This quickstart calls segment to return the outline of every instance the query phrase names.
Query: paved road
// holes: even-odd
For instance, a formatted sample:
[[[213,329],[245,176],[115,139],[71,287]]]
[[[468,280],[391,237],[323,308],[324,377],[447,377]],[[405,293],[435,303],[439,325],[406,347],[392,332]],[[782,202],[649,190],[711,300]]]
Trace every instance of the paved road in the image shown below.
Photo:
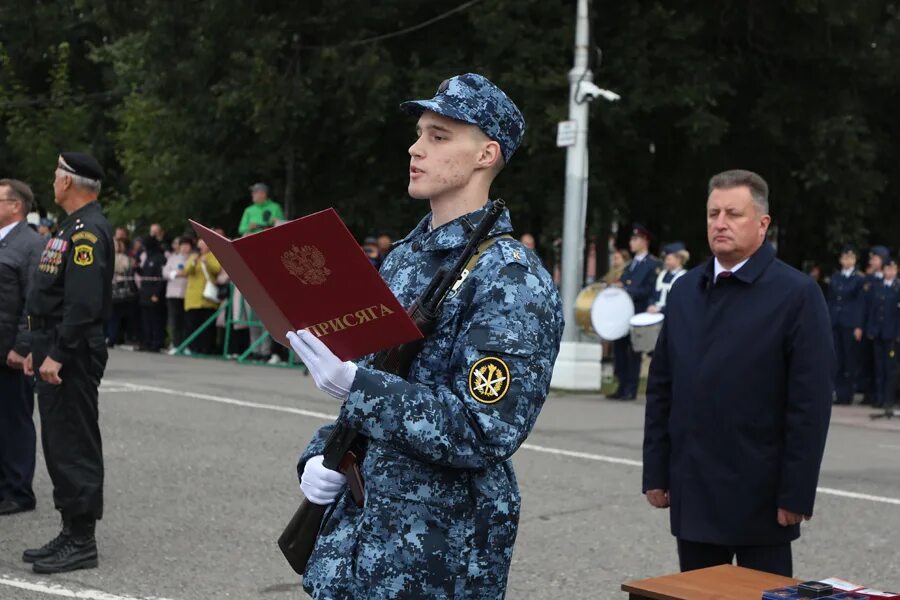
[[[294,371],[114,350],[101,395],[101,416],[107,469],[106,516],[98,528],[101,568],[51,577],[33,575],[19,559],[22,547],[42,543],[57,533],[57,514],[52,508],[49,482],[41,457],[34,487],[39,497],[37,511],[0,519],[0,599],[43,600],[56,596],[104,600],[162,598],[174,600],[304,598],[297,579],[279,553],[274,541],[298,503],[295,458],[316,428],[338,410],[336,404],[316,391],[310,379]],[[510,579],[508,598],[625,598],[618,588],[623,581],[675,571],[676,561],[665,512],[650,508],[639,493],[642,405],[616,403],[580,395],[554,394],[548,401],[535,431],[514,459],[523,493],[523,516]],[[837,576],[884,588],[900,589],[900,431],[890,423],[867,428],[864,409],[840,407],[830,434],[822,477],[816,517],[804,527],[804,535],[795,546],[795,575],[807,579]]]

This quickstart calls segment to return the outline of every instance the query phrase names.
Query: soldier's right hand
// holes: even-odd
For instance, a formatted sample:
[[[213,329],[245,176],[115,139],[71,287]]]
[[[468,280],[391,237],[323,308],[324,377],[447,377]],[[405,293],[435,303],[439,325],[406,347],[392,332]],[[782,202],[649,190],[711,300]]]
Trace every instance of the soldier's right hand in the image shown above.
[[[863,332],[861,328],[855,328],[853,333],[856,341],[859,342],[861,341],[863,334]]]
[[[23,370],[26,375],[30,376],[34,375],[32,354],[30,352],[25,358],[23,365]]]
[[[314,504],[325,505],[332,503],[340,494],[346,485],[346,478],[343,474],[323,467],[323,455],[317,455],[307,460],[301,479],[301,489],[307,499]]]

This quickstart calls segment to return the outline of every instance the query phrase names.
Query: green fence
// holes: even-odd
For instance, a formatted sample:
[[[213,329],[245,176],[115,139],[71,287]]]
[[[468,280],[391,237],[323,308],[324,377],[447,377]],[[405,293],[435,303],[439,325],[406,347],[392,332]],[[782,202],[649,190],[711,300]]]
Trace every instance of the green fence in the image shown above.
[[[242,364],[253,364],[284,368],[304,367],[292,349],[288,349],[288,361],[275,364],[271,364],[251,358],[256,350],[271,336],[262,323],[242,297],[236,299],[234,285],[229,282],[227,298],[222,302],[217,310],[199,327],[195,330],[179,345],[175,348],[174,355],[189,355],[193,357],[232,360]],[[223,350],[220,354],[201,355],[196,353],[190,352],[189,347],[194,340],[209,327],[215,328],[219,315],[225,310],[225,320]],[[239,355],[231,350],[234,325],[247,328],[254,327],[262,327],[262,335],[254,341]],[[237,300],[238,304],[237,311],[231,309]],[[272,340],[273,345],[279,343]]]

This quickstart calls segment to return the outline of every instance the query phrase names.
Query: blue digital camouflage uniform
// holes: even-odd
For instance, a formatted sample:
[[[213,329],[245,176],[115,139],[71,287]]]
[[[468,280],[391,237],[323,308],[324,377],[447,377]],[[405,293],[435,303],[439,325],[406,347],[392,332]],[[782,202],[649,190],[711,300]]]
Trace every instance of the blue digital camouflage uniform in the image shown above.
[[[563,329],[560,298],[552,280],[535,255],[516,240],[504,236],[486,251],[455,294],[445,302],[439,325],[411,367],[409,381],[371,368],[371,357],[360,361],[353,387],[339,417],[370,439],[362,469],[366,494],[364,509],[357,508],[348,492],[339,497],[327,514],[302,584],[314,598],[439,598],[492,599],[504,596],[520,510],[520,495],[510,458],[531,431],[547,395]],[[449,267],[459,256],[471,230],[484,214],[483,208],[429,232],[430,214],[404,239],[397,242],[382,266],[381,274],[404,306],[411,306],[440,267]],[[332,424],[321,429],[301,457],[297,472],[301,475],[307,459],[321,452]],[[513,230],[506,210],[490,233],[494,236]]]

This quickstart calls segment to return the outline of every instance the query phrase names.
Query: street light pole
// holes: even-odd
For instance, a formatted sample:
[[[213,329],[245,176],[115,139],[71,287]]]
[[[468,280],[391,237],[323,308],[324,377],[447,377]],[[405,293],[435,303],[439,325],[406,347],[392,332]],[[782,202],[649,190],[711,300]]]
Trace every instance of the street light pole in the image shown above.
[[[587,175],[588,153],[587,148],[589,105],[585,99],[579,98],[579,86],[583,81],[592,82],[592,75],[588,63],[589,25],[588,0],[577,0],[576,31],[574,65],[567,76],[570,84],[569,97],[569,120],[575,122],[576,131],[575,144],[567,148],[563,238],[562,247],[561,294],[566,324],[562,341],[575,342],[579,340],[578,326],[575,322],[575,299],[582,285],[585,214],[587,195]]]
[[[585,94],[582,88],[592,88],[597,92],[601,91],[592,84],[593,76],[588,63],[590,38],[588,0],[577,0],[574,64],[568,75],[569,85],[569,121],[574,122],[575,134],[574,144],[567,147],[565,197],[562,246],[561,295],[565,325],[560,351],[555,365],[551,386],[555,388],[578,390],[599,390],[602,383],[601,359],[603,347],[596,343],[580,342],[581,336],[575,318],[575,301],[582,285],[585,220],[586,216],[588,151],[587,146],[589,100],[595,98],[596,94]]]

